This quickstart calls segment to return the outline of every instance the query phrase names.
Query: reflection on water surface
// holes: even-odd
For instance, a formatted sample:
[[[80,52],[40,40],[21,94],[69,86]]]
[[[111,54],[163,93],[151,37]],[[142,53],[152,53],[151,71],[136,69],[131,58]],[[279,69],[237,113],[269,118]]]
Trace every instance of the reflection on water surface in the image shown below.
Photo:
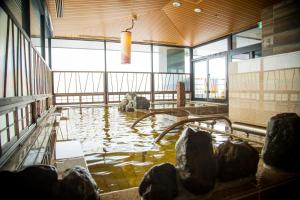
[[[64,108],[62,112],[63,117],[60,123],[60,130],[58,133],[58,140],[66,140],[75,139],[80,141],[82,146],[89,169],[92,175],[96,181],[102,192],[106,192],[129,188],[137,186],[142,178],[145,172],[154,165],[165,162],[175,163],[175,144],[182,129],[177,129],[172,131],[158,144],[153,143],[154,138],[167,127],[181,118],[165,115],[159,115],[155,117],[151,117],[142,121],[133,129],[129,127],[136,119],[144,114],[140,112],[126,113],[119,112],[116,106],[112,107],[97,107],[81,108]],[[225,135],[215,134],[213,136],[215,146],[228,138]]]

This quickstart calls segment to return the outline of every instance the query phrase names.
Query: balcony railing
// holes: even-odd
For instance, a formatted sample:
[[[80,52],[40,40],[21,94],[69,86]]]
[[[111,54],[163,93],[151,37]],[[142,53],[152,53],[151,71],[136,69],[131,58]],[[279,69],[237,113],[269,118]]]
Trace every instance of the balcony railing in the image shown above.
[[[85,104],[108,103],[113,103],[121,101],[127,93],[132,92],[151,100],[168,101],[176,99],[176,85],[178,81],[185,82],[186,98],[190,99],[190,73],[162,73],[158,72],[154,73],[148,72],[114,72],[92,71],[53,71],[53,81],[54,101],[56,105],[67,104]]]

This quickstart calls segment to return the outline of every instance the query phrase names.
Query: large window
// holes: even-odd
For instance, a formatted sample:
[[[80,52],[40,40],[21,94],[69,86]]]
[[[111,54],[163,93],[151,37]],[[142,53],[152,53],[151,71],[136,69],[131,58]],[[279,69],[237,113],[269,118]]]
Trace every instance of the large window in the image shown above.
[[[121,53],[120,51],[121,47],[119,42],[106,42],[106,70],[113,72],[151,72],[151,63],[153,63],[153,72],[182,73],[190,73],[190,56],[188,48],[184,48],[161,46],[153,46],[153,62],[151,60],[151,45],[141,44],[132,44],[131,59],[131,64],[121,64]],[[72,40],[62,39],[51,39],[52,53],[52,69],[58,71],[105,71],[104,46],[104,42],[98,41]]]
[[[162,46],[153,46],[153,68],[154,72],[160,72],[181,73],[189,73],[190,71],[190,58],[189,49],[187,48],[181,48]]]
[[[208,66],[209,88],[209,98],[212,99],[225,99],[226,97],[226,69],[227,67],[226,62],[226,58],[225,56],[221,56],[223,57],[213,58],[208,61]]]
[[[149,45],[136,44],[132,44],[131,50],[131,64],[121,64],[121,54],[120,50],[121,48],[120,43],[112,42],[107,42],[106,50],[107,60],[107,71],[116,71],[137,72],[150,72],[151,70],[151,46]]]
[[[241,32],[233,35],[232,38],[232,45],[233,49],[231,51],[231,62],[237,62],[250,59],[261,57],[261,51],[262,33],[261,29],[259,27]]]
[[[226,81],[227,69],[227,57],[229,49],[228,42],[228,37],[202,46],[197,47],[193,49],[193,58],[195,59],[193,67],[194,73],[194,97],[197,99],[205,100],[222,101],[226,100],[226,85],[227,79]]]
[[[228,40],[227,38],[225,39],[219,40],[215,42],[210,43],[202,46],[197,47],[193,49],[193,59],[195,59],[211,55],[223,52],[228,51]]]
[[[262,31],[261,29],[257,27],[249,30],[238,33],[233,35],[232,39],[232,43],[233,49],[239,48],[252,45],[257,44],[262,42]]]
[[[52,39],[51,43],[52,47],[52,69],[57,71],[59,70],[64,71],[104,71],[104,42],[73,40]]]
[[[207,85],[208,81],[207,72],[207,62],[206,60],[202,60],[195,63],[194,64],[194,94],[195,98],[200,99],[206,99],[207,97]]]
[[[222,100],[226,99],[226,58],[225,56],[220,56],[222,57],[210,58],[201,60],[194,63],[194,94],[195,98],[199,99],[208,100]]]

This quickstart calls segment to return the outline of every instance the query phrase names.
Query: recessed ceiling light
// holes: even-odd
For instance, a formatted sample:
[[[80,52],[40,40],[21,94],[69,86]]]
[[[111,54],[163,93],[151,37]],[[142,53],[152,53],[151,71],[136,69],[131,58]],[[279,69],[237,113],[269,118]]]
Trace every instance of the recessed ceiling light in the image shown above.
[[[174,7],[179,7],[183,4],[179,1],[173,1],[173,3],[172,3]]]
[[[203,10],[202,9],[198,7],[196,7],[195,9],[194,7],[194,12],[199,13]]]

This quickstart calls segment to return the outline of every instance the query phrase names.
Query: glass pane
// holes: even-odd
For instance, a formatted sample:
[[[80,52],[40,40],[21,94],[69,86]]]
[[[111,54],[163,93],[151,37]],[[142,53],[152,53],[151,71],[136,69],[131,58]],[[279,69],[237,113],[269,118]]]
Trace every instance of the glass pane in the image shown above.
[[[234,50],[236,48],[238,48],[243,47],[255,44],[261,43],[262,39],[262,29],[258,28],[255,28],[233,35],[232,41]]]
[[[57,71],[58,70],[65,71],[63,70],[70,71],[104,71],[104,43],[99,41],[90,41],[70,40],[66,40],[54,39],[50,42],[52,42],[52,69]]]
[[[34,46],[37,48],[37,52],[38,50],[40,54],[41,52],[41,16],[39,10],[38,3],[37,5],[36,1],[31,0],[30,3],[30,32],[33,45]]]
[[[199,58],[201,57],[210,55],[218,53],[227,51],[228,49],[228,40],[227,38],[218,41],[207,44],[193,49],[193,59]]]
[[[103,50],[104,48],[104,42],[96,41],[77,40],[68,39],[70,40],[62,39],[52,39],[51,42],[51,47],[54,48],[61,48],[78,49],[94,49]]]
[[[189,73],[190,69],[190,58],[189,49],[185,48],[181,48],[162,46],[154,46],[153,49],[153,68],[154,72],[160,72],[181,73]]]
[[[249,60],[250,58],[250,53],[248,52],[246,53],[245,53],[234,55],[232,57],[232,62],[236,62],[244,60]]]
[[[262,51],[260,50],[256,50],[258,51],[254,51],[254,58],[258,58],[262,57]]]
[[[195,98],[207,98],[207,62],[206,60],[204,61],[200,61],[195,63],[194,66],[194,90]]]
[[[209,62],[209,98],[218,99],[225,99],[226,97],[226,58],[224,57],[221,57],[219,58],[210,59]]]
[[[150,45],[132,44],[131,49],[131,64],[121,64],[121,47],[120,43],[108,42],[107,45],[107,49],[106,53],[107,57],[107,71],[111,71],[142,72],[150,72],[151,70],[151,49]]]

